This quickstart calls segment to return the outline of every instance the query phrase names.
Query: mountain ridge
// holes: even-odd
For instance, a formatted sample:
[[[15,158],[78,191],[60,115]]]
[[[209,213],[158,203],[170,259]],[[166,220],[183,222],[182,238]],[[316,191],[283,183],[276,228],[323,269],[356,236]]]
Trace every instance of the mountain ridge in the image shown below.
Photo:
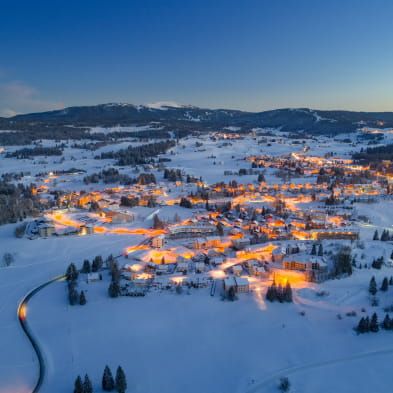
[[[376,128],[393,127],[393,112],[362,112],[339,110],[322,110],[306,108],[283,108],[258,112],[251,112],[232,109],[210,109],[168,102],[161,102],[152,104],[138,105],[126,103],[110,103],[87,106],[73,106],[58,110],[17,115],[9,118],[1,118],[0,126],[4,128],[7,123],[25,123],[38,122],[52,124],[76,124],[86,126],[128,124],[137,123],[162,122],[169,126],[183,126],[194,124],[193,128],[198,127],[203,128],[222,128],[230,125],[237,126],[242,129],[261,128],[279,128],[284,131],[290,131],[317,134],[334,134],[353,131],[363,126]]]

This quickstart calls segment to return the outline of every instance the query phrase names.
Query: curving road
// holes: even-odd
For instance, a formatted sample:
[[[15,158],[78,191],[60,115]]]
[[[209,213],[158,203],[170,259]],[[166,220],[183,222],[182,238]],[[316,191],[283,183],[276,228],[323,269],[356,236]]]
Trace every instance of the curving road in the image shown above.
[[[62,275],[52,279],[37,287],[32,290],[23,298],[19,304],[17,311],[17,316],[19,320],[21,326],[24,332],[32,345],[35,352],[37,356],[39,364],[39,374],[38,379],[31,393],[37,393],[40,389],[42,385],[45,373],[45,365],[43,356],[41,350],[30,329],[26,319],[26,313],[28,301],[37,293],[45,287],[50,284],[54,282],[64,280],[66,276]]]

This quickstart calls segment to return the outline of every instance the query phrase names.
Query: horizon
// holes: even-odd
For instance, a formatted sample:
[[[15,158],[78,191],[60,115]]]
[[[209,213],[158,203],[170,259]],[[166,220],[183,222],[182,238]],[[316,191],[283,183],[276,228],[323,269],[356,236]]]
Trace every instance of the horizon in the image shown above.
[[[0,116],[0,117],[5,119],[15,117],[21,115],[23,116],[33,114],[54,112],[72,108],[78,108],[99,106],[112,105],[128,105],[136,107],[144,107],[154,109],[163,110],[158,106],[172,108],[191,108],[203,110],[210,110],[214,111],[219,110],[231,110],[235,111],[237,110],[246,113],[260,113],[272,111],[289,110],[297,111],[298,110],[321,111],[334,112],[344,112],[367,113],[393,113],[393,109],[389,111],[352,110],[348,109],[324,109],[308,107],[280,107],[262,110],[258,111],[244,110],[234,108],[220,107],[201,107],[190,104],[185,104],[173,102],[161,101],[141,104],[137,104],[126,102],[109,102],[93,104],[72,105],[56,109],[33,112],[17,113],[11,116]]]
[[[164,5],[156,0],[150,0],[142,4],[119,1],[115,6],[99,2],[67,2],[66,6],[59,1],[25,2],[3,6],[3,15],[7,15],[0,27],[0,49],[5,55],[0,62],[0,116],[41,112],[72,106],[88,106],[108,102],[150,102],[163,101],[186,102],[201,108],[226,108],[254,112],[286,108],[318,108],[322,110],[339,110],[384,112],[393,110],[392,76],[393,56],[388,50],[393,32],[389,17],[393,10],[393,3],[383,0],[374,4],[364,1],[350,0],[344,3],[337,0],[328,3],[303,0],[297,2],[275,3],[252,0],[242,5],[233,0],[228,1],[218,0],[212,4],[205,0],[193,3],[173,0]]]

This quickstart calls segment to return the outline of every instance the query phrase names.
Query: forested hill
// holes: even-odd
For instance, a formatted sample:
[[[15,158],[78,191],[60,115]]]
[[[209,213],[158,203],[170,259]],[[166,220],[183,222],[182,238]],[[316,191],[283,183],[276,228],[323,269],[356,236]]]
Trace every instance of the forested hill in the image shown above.
[[[361,126],[376,127],[393,127],[393,112],[363,112],[341,111],[323,111],[304,108],[298,109],[281,109],[259,112],[248,112],[226,109],[205,109],[192,106],[177,105],[173,106],[150,106],[126,104],[102,104],[94,106],[76,106],[54,111],[19,115],[9,118],[0,118],[0,129],[21,130],[43,126],[78,126],[78,127],[127,125],[136,124],[146,124],[152,122],[160,122],[166,127],[178,129],[218,130],[225,127],[232,126],[240,127],[240,130],[246,131],[256,127],[264,127],[279,128],[284,131],[301,132],[316,135],[320,134],[333,135],[345,132],[352,132]]]

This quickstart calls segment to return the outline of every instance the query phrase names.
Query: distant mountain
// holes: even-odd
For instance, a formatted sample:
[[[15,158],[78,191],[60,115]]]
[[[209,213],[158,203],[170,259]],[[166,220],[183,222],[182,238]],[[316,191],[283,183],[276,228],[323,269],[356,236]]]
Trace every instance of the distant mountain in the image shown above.
[[[237,126],[245,130],[257,127],[279,128],[284,131],[303,132],[313,134],[334,134],[353,131],[362,126],[375,127],[393,127],[393,112],[364,112],[342,111],[324,111],[305,108],[293,109],[281,109],[259,112],[247,112],[238,110],[222,109],[207,109],[173,103],[159,103],[136,106],[131,104],[115,103],[104,104],[93,106],[77,106],[53,111],[20,115],[5,119],[0,119],[0,127],[4,129],[8,122],[29,124],[33,121],[42,123],[93,126],[98,125],[110,125],[155,122],[163,122],[167,127],[174,126],[179,127],[193,124],[193,128],[207,129],[222,128],[228,126]]]

